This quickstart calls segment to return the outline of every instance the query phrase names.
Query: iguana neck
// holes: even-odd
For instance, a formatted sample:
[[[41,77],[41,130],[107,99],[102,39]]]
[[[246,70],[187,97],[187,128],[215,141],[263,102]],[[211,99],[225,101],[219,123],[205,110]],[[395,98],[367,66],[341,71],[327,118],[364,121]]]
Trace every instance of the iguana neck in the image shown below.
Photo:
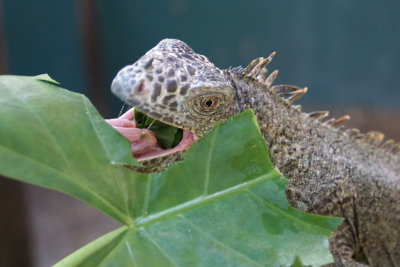
[[[288,104],[280,97],[270,91],[260,89],[260,84],[256,81],[243,77],[233,76],[232,79],[236,90],[238,102],[241,111],[251,108],[254,112],[259,124],[260,130],[265,139],[270,151],[270,156],[274,166],[286,176],[285,169],[292,170],[291,166],[298,164],[299,160],[299,152],[304,150],[300,143],[304,140],[304,136],[309,134],[304,115],[298,110]]]
[[[261,85],[258,81],[239,75],[228,72],[236,90],[238,102],[241,111],[249,108],[253,109],[263,135],[269,148],[270,156],[272,163],[284,176],[290,180],[287,189],[287,198],[292,205],[299,209],[320,214],[340,216],[346,217],[339,205],[328,205],[332,198],[339,202],[358,194],[366,194],[370,190],[375,190],[373,186],[379,180],[393,181],[394,186],[400,186],[398,174],[400,170],[398,157],[394,157],[380,149],[373,149],[370,144],[359,142],[350,138],[337,129],[308,116],[295,106],[288,104],[285,99]]]

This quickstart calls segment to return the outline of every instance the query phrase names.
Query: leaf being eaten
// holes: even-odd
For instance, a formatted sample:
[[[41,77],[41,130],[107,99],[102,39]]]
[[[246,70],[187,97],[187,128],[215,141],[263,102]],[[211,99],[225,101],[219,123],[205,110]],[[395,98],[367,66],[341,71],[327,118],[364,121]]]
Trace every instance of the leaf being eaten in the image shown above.
[[[124,224],[124,226],[96,240],[59,262],[57,266],[288,266],[294,263],[296,258],[305,265],[320,266],[333,261],[329,252],[328,237],[340,223],[341,219],[302,213],[289,206],[284,193],[287,180],[271,165],[265,141],[260,133],[253,113],[248,110],[217,126],[192,146],[186,153],[184,161],[176,164],[163,173],[147,175],[133,172],[112,162],[134,161],[131,156],[129,142],[105,122],[86,98],[29,77],[3,76],[0,81],[0,174],[19,180],[57,190],[78,198]]]
[[[134,114],[136,125],[139,128],[143,129],[148,129],[154,132],[158,142],[161,148],[166,149],[172,148],[178,145],[182,139],[183,135],[183,130],[156,120],[146,115],[141,112],[136,108],[135,109]]]

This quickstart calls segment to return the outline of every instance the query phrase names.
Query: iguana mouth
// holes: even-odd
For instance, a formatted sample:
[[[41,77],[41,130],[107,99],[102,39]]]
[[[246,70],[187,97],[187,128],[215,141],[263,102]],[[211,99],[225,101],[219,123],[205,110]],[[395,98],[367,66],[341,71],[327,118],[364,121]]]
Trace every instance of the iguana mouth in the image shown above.
[[[139,161],[147,160],[175,153],[189,148],[194,142],[198,138],[197,135],[190,131],[182,129],[183,131],[182,138],[178,144],[170,148],[162,148],[159,140],[157,140],[156,134],[151,130],[143,128],[138,128],[138,123],[135,119],[135,113],[134,108],[132,108],[118,118],[106,120],[111,126],[131,142],[132,155]]]

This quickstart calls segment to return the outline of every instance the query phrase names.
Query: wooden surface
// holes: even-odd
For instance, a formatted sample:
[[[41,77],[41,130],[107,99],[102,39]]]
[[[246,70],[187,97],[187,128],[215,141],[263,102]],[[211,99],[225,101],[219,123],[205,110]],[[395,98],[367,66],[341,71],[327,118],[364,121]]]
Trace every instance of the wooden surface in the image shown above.
[[[24,184],[0,176],[0,266],[9,267],[28,267],[32,266],[31,253],[31,244],[29,223],[27,220],[27,215],[26,211],[29,204],[25,200]]]

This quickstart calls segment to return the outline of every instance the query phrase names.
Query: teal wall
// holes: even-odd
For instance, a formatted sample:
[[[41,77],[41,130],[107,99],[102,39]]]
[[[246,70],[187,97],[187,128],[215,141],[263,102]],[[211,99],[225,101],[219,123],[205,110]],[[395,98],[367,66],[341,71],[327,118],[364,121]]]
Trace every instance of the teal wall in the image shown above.
[[[97,16],[98,40],[102,70],[101,77],[104,82],[104,88],[108,88],[113,77],[120,68],[134,61],[163,38],[172,37],[184,40],[196,51],[206,55],[221,68],[246,64],[253,58],[266,55],[273,51],[278,52],[270,68],[280,68],[280,75],[277,82],[309,87],[310,91],[302,100],[305,105],[337,106],[361,105],[382,108],[400,108],[400,16],[400,2],[395,0],[380,1],[372,0],[336,0],[272,1],[250,0],[246,1],[210,0],[199,1],[177,0],[113,0],[99,0],[94,2],[97,6],[95,12]],[[47,72],[69,89],[84,92],[87,85],[81,35],[76,13],[79,1],[25,0],[3,0],[7,47],[9,51],[9,69],[10,73],[30,75]],[[121,104],[105,89],[97,94],[103,94],[107,100],[107,105],[111,105],[110,114],[116,114]]]
[[[8,60],[7,64],[10,73],[20,75],[35,75],[43,73],[48,73],[57,80],[65,87],[75,91],[85,93],[85,81],[84,64],[81,46],[80,35],[76,13],[75,1],[33,0],[3,0],[3,20],[5,31],[5,37],[8,54]]]

